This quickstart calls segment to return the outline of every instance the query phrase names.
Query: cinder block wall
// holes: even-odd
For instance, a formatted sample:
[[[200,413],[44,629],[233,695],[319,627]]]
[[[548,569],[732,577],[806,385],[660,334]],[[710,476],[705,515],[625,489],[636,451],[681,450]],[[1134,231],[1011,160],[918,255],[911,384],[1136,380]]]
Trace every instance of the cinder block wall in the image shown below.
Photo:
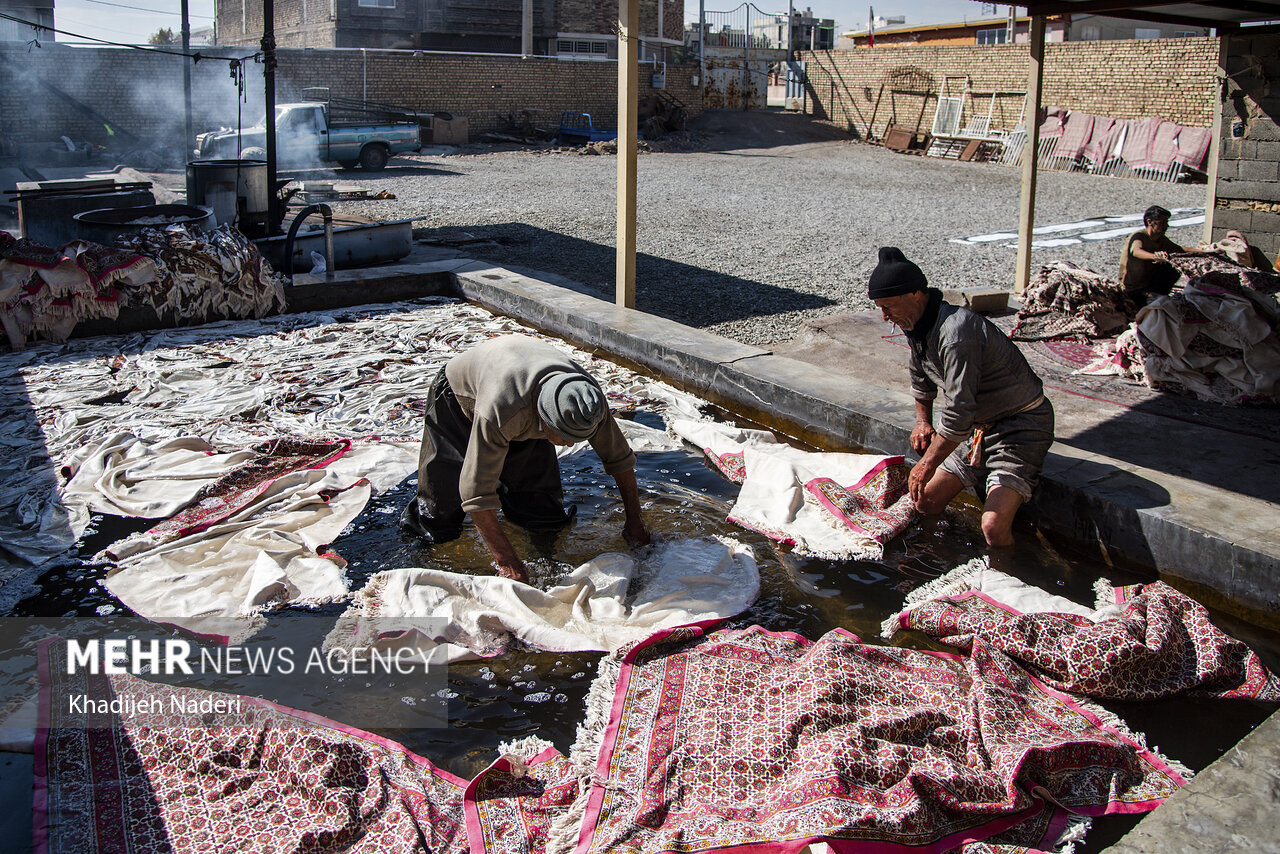
[[[562,111],[589,112],[599,126],[617,126],[617,63],[455,53],[289,48],[278,51],[276,99],[278,103],[298,98],[305,87],[329,86],[333,95],[391,103],[423,111],[445,111],[468,119],[472,136],[501,128],[509,115],[532,110],[538,123],[555,126]],[[55,43],[29,52],[22,43],[0,43],[0,132],[26,145],[55,144],[62,135],[123,151],[135,146],[177,146],[181,139],[184,111],[181,57],[125,49],[73,48]],[[245,48],[202,49],[206,58],[192,68],[193,113],[196,132],[236,123],[238,109],[246,126],[263,115],[262,65],[246,61],[245,101],[241,101],[227,63],[212,57],[248,54]],[[691,118],[702,112],[700,92],[690,83],[699,69],[695,65],[667,67],[665,90],[684,102]],[[640,65],[640,96],[651,94],[652,65]]]
[[[927,131],[931,127],[944,77],[954,76],[947,89],[957,92],[967,74],[972,90],[1014,93],[998,96],[991,128],[1011,130],[1018,122],[1027,80],[1028,46],[1015,44],[996,46],[888,46],[869,49],[803,53],[810,81],[807,110],[842,125],[862,136],[882,137],[890,121]],[[1042,103],[1122,119],[1158,116],[1187,126],[1208,127],[1212,120],[1218,41],[1215,37],[1152,40],[1054,43],[1046,45]],[[985,114],[989,99],[982,99],[977,106]]]
[[[617,63],[596,61],[564,61],[550,58],[452,53],[428,53],[333,50],[281,50],[278,74],[278,100],[287,100],[308,86],[329,86],[334,94],[408,106],[427,111],[443,111],[468,118],[471,135],[502,129],[508,117],[529,111],[538,125],[557,126],[562,111],[588,112],[597,126],[617,127]],[[702,112],[700,92],[690,83],[699,70],[696,64],[667,67],[665,91],[684,102],[691,118]],[[652,64],[640,64],[640,96],[652,95]]]
[[[1228,40],[1226,65],[1227,83],[1223,108],[1213,233],[1215,241],[1232,229],[1240,230],[1273,261],[1280,252],[1280,36],[1261,36],[1252,38],[1236,37]]]

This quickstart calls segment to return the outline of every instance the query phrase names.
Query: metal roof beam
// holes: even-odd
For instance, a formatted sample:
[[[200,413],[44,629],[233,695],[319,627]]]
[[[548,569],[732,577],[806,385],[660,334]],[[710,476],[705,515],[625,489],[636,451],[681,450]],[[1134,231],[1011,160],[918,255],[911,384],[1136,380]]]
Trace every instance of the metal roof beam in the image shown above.
[[[1239,27],[1239,22],[1208,18],[1204,18],[1146,11],[1151,7],[1172,5],[1166,0],[1159,2],[1152,0],[1088,0],[1084,2],[1065,2],[1061,0],[1028,5],[1028,10],[1034,14],[1047,16],[1080,13],[1108,14],[1129,19],[1188,26],[1216,28],[1221,31],[1233,31]]]
[[[1256,14],[1263,16],[1268,20],[1280,18],[1280,5],[1272,2],[1262,2],[1262,0],[1226,0],[1215,4],[1216,7]]]
[[[1029,14],[1046,16],[1068,13],[1101,13],[1136,10],[1154,6],[1169,6],[1169,0],[1081,0],[1075,3],[1068,0],[1046,0],[1046,2],[1038,2],[1032,0],[1027,5]]]

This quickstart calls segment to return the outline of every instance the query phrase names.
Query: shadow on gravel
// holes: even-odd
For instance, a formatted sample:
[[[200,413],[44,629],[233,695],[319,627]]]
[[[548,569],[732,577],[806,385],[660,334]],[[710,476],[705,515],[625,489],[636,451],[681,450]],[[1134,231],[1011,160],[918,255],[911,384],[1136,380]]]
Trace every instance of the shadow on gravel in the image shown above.
[[[347,170],[327,168],[280,170],[280,177],[299,181],[318,180],[369,179],[450,176],[464,174],[457,170],[426,164],[404,162],[392,159],[384,169],[373,174],[362,169]]]
[[[809,143],[854,140],[855,136],[829,122],[804,114],[786,111],[780,108],[769,108],[760,110],[706,110],[688,123],[687,129],[705,136],[705,141],[698,146],[699,150],[724,152],[746,149],[771,148]]]
[[[637,309],[699,328],[742,319],[839,305],[836,301],[641,253],[636,259]],[[414,229],[416,242],[455,247],[468,256],[521,272],[547,274],[541,278],[553,278],[555,284],[609,300],[614,298],[616,252],[613,246],[580,239],[519,222],[458,228]]]

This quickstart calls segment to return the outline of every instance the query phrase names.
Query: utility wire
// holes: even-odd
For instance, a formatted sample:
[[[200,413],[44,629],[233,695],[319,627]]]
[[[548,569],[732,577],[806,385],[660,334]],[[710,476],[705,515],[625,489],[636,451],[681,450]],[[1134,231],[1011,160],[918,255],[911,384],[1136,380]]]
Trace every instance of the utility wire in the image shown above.
[[[36,23],[4,13],[0,13],[0,19],[12,21],[32,28],[37,31],[43,30],[71,37],[101,44],[167,55],[189,58],[196,62],[203,60],[208,61],[227,61],[235,67],[251,56],[237,57],[222,57],[203,54],[199,52],[186,53],[179,50],[170,50],[160,47],[121,43],[88,36]],[[35,40],[35,45],[39,47],[39,42]]]
[[[179,16],[183,13],[167,10],[160,10],[117,3],[107,2],[107,0],[82,0],[85,2],[150,13],[153,14],[162,14]],[[200,18],[212,20],[214,16],[207,16],[195,14],[188,14],[188,18]],[[65,6],[60,8],[64,12],[72,10]]]
[[[101,32],[130,36],[136,34],[136,29],[126,31],[98,25],[92,25]],[[72,19],[73,12],[66,14],[59,14],[59,20],[68,25],[73,26],[77,26],[81,23]],[[68,44],[71,42],[63,42]]]

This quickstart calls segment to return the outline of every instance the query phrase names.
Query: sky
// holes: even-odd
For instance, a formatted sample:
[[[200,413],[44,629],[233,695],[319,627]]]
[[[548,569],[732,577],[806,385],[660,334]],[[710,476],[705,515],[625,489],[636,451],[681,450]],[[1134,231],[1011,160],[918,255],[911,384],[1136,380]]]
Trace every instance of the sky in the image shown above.
[[[55,0],[55,19],[57,28],[93,38],[126,43],[145,43],[151,34],[166,26],[176,33],[180,31],[180,0]],[[796,0],[795,7],[800,10],[811,8],[817,18],[834,18],[838,31],[865,27],[870,9],[874,7],[877,15],[884,17],[905,16],[907,24],[924,24],[985,17],[984,4],[970,0],[894,0],[866,5],[839,0]],[[213,0],[189,0],[191,28],[195,31],[212,25]],[[788,6],[775,0],[757,0],[756,5],[763,13],[786,12]],[[730,11],[738,5],[728,0],[704,0],[708,11]],[[685,0],[686,20],[697,20],[698,0]],[[72,37],[59,35],[58,41],[76,41]],[[999,15],[1007,14],[1007,6],[1000,6]]]
[[[170,28],[178,38],[181,30],[180,0],[54,0],[54,27],[84,36],[121,43],[146,43],[150,35],[163,28]],[[190,27],[194,31],[213,26],[213,0],[189,0]],[[73,37],[58,34],[57,41],[79,41]]]
[[[870,10],[874,8],[877,17],[906,17],[906,25],[937,23],[1007,15],[1008,5],[1000,5],[995,16],[991,15],[989,4],[984,14],[984,4],[973,0],[881,0],[867,4],[848,2],[844,0],[793,0],[795,9],[802,11],[807,8],[812,9],[815,17],[835,19],[838,32],[866,28]],[[765,13],[786,13],[788,7],[785,0],[754,0],[754,5]],[[703,0],[706,10],[727,11],[736,8],[737,4],[721,0]],[[698,0],[684,0],[686,21],[696,21],[698,14]]]

